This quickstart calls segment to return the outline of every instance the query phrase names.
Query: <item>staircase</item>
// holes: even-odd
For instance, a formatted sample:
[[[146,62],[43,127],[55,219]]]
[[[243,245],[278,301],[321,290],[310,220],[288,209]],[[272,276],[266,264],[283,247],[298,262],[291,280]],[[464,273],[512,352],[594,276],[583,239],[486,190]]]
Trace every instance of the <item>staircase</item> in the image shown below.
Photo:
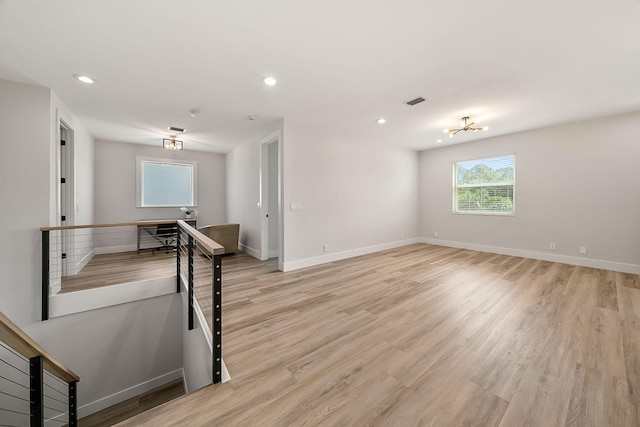
[[[77,426],[77,384],[79,377],[55,359],[0,311],[0,367],[0,425],[11,426],[26,426],[37,427],[44,426],[46,422],[68,423],[69,426]]]

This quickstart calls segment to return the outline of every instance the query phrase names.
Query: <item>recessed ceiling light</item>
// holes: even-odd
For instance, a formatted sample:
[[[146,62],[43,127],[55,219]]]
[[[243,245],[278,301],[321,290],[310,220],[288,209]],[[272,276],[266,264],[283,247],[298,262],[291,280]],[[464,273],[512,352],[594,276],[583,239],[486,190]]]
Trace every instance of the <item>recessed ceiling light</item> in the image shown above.
[[[377,123],[379,124],[383,124],[387,121],[383,118],[379,118],[378,120],[377,118]]]
[[[73,76],[80,81],[84,83],[90,84],[94,83],[94,79],[91,78],[91,77],[84,75],[74,74]]]
[[[436,143],[441,143],[442,141],[443,140],[440,139],[436,140]]]
[[[191,109],[190,112],[190,116],[193,117],[198,117],[200,114],[200,110],[198,109]]]
[[[274,86],[277,84],[277,80],[275,78],[268,76],[270,77],[265,77],[263,80],[264,84],[268,85],[269,86]]]

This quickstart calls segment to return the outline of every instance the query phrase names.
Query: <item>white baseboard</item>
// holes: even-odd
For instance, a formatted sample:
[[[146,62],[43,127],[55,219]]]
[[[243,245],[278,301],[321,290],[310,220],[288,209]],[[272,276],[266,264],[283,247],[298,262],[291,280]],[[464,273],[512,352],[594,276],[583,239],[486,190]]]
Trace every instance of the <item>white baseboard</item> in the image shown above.
[[[110,395],[79,407],[78,410],[78,418],[84,417],[141,394],[183,377],[183,373],[182,369],[179,369],[165,374]]]
[[[243,244],[239,244],[239,250],[248,254],[258,259],[261,259],[261,256],[260,251],[250,247]]]
[[[58,294],[61,290],[61,281],[60,277],[55,279],[54,278],[50,284],[50,296],[52,296]]]
[[[282,271],[286,272],[340,260],[359,256],[394,248],[421,242],[421,238],[412,238],[393,242],[361,248],[324,255],[316,257],[282,263]]]
[[[430,238],[420,238],[420,242],[436,245],[494,253],[548,261],[568,264],[635,274],[640,274],[640,265],[621,263],[617,262],[565,255],[518,249],[462,242],[445,240]]]
[[[91,260],[95,255],[96,254],[95,249],[93,249],[87,253],[80,261],[76,263],[75,268],[76,272],[80,272]]]
[[[95,247],[95,254],[102,254],[117,253],[124,252],[137,251],[137,245],[133,244],[128,245],[122,245],[103,247]]]

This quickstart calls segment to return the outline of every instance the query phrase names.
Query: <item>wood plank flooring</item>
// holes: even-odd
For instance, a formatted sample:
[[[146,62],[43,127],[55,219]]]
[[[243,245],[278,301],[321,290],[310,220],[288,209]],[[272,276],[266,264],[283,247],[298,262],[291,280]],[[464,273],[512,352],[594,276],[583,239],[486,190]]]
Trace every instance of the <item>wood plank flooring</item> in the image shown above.
[[[120,426],[368,426],[636,426],[640,425],[640,276],[535,260],[422,244],[418,244],[287,273],[277,272],[274,262],[262,263],[242,254],[223,259],[224,313],[224,359],[233,380],[205,388],[122,422]]]
[[[124,420],[185,394],[184,389],[184,385],[182,379],[178,379],[137,396],[85,417],[78,420],[79,427],[109,427],[120,421]]]
[[[95,255],[83,269],[76,275],[62,278],[60,293],[64,293],[138,281],[172,276],[176,276],[176,267],[175,252],[166,253],[162,251],[153,253],[149,250],[145,250],[138,253],[136,251]]]

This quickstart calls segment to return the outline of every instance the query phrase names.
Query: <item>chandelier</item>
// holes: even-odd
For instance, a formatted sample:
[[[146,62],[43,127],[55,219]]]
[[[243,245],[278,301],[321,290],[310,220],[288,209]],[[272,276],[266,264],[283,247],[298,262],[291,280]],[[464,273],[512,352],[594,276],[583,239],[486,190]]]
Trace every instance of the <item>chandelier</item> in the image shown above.
[[[458,133],[462,131],[480,131],[489,130],[488,126],[480,127],[474,126],[476,122],[470,121],[470,117],[467,116],[462,118],[461,128],[447,129],[442,130],[444,133],[448,133],[450,138],[451,138]]]
[[[163,141],[163,148],[177,150],[183,150],[183,141],[177,140],[175,139],[177,135],[170,135],[170,139],[164,138]]]

